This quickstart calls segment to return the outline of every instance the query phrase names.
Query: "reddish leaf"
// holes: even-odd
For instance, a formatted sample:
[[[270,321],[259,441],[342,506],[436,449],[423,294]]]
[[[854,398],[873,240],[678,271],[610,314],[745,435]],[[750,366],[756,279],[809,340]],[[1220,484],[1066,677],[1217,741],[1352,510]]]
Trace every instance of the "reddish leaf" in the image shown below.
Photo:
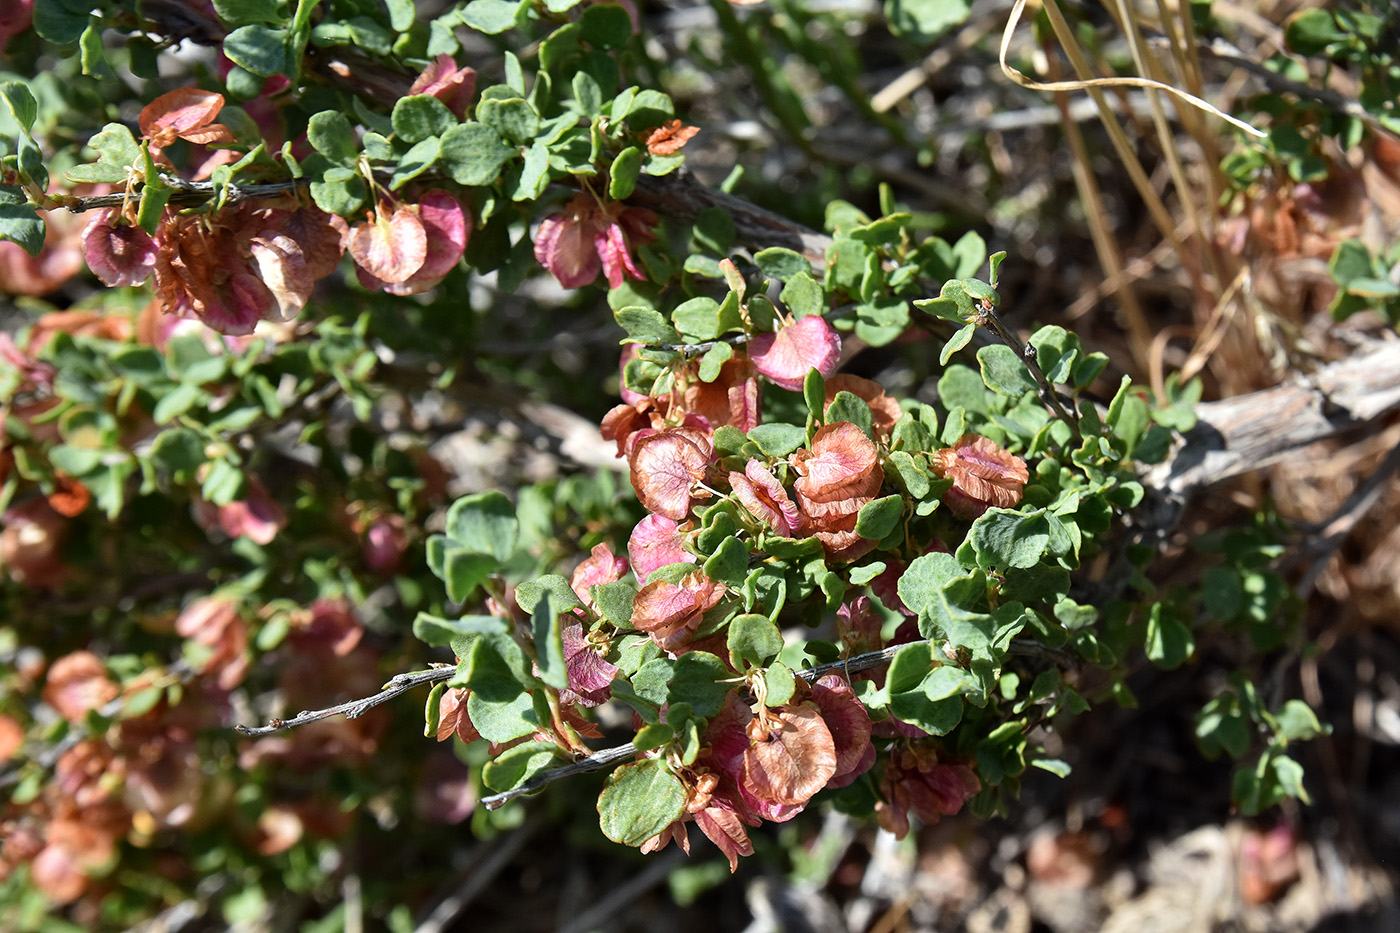
[[[792,537],[802,526],[802,516],[784,488],[768,468],[756,459],[749,459],[743,474],[731,471],[729,478],[731,489],[742,505],[760,521],[768,526],[781,537]]]
[[[610,698],[610,686],[618,670],[616,666],[605,660],[585,637],[581,623],[575,622],[562,627],[562,637],[569,688],[561,693],[561,701],[567,705],[575,703],[590,707],[599,705]]]
[[[760,334],[751,340],[749,346],[750,356],[758,372],[783,388],[801,391],[807,372],[816,368],[825,378],[834,372],[840,356],[840,338],[820,315],[808,315],[795,323],[782,328],[775,334]]]
[[[427,251],[422,266],[404,282],[386,287],[388,293],[400,296],[421,293],[439,283],[460,261],[468,244],[473,227],[471,214],[464,210],[460,202],[446,191],[435,189],[422,194],[417,201],[418,216],[427,237]]]
[[[832,736],[820,714],[812,706],[796,705],[768,713],[762,727],[756,723],[749,728],[751,736],[757,728],[763,731],[745,753],[743,760],[744,787],[758,799],[777,804],[802,805],[826,785],[836,772],[836,755]]]
[[[800,476],[794,485],[798,494],[815,502],[828,503],[859,496],[874,496],[883,480],[883,471],[878,462],[878,449],[859,427],[848,422],[838,422],[821,427],[813,438],[810,449],[798,449],[791,457],[791,463]]]
[[[628,237],[622,225],[615,221],[608,221],[594,236],[594,246],[600,259],[603,271],[611,289],[619,288],[627,277],[644,282],[646,277],[632,257]]]
[[[672,563],[696,563],[697,556],[684,550],[680,526],[673,520],[660,515],[650,514],[636,525],[629,540],[628,551],[632,568],[641,582],[653,571]]]
[[[673,119],[651,131],[647,136],[645,142],[646,148],[652,155],[663,156],[673,154],[683,148],[685,144],[699,132],[699,128],[694,126],[683,126],[681,120]]]
[[[109,209],[97,213],[83,231],[84,255],[89,267],[104,284],[112,287],[141,285],[154,272],[158,249],[155,241],[138,226],[123,222],[119,213]]]
[[[705,612],[717,604],[726,592],[723,584],[709,579],[699,570],[686,575],[678,585],[659,580],[643,586],[634,599],[632,623],[637,629],[649,633],[657,644],[670,652],[688,644],[691,630],[699,624]]]
[[[592,282],[602,269],[601,260],[594,245],[594,231],[591,216],[574,211],[569,213],[557,213],[544,218],[536,233],[534,251],[537,261],[553,275],[563,288],[580,288]]]
[[[246,537],[260,545],[267,545],[274,539],[278,531],[287,524],[286,514],[255,478],[249,481],[248,496],[245,500],[232,502],[218,508],[218,521],[223,532],[231,538]]]
[[[89,711],[98,709],[119,695],[120,689],[107,675],[106,668],[96,654],[86,651],[78,651],[59,658],[49,668],[43,693],[43,700],[69,722],[79,722]]]
[[[347,247],[354,261],[370,275],[383,282],[392,284],[406,281],[423,266],[427,255],[427,235],[423,224],[413,209],[403,203],[394,208],[387,202],[381,202],[374,216],[351,229]]]
[[[754,850],[743,823],[737,813],[720,807],[708,807],[694,814],[694,821],[705,835],[728,859],[732,873],[737,870],[738,857],[752,855]]]
[[[439,710],[439,722],[435,738],[441,743],[455,735],[468,744],[482,738],[471,721],[467,711],[467,703],[468,691],[460,688],[449,688],[441,694]]]
[[[711,449],[708,441],[701,432],[688,428],[669,428],[641,438],[632,446],[630,462],[630,478],[642,505],[649,511],[678,521],[684,519],[689,512],[695,484],[703,478],[710,459]]]
[[[931,456],[931,465],[938,476],[954,479],[954,486],[946,492],[942,501],[957,517],[974,520],[991,507],[1010,508],[1020,502],[1023,488],[1029,478],[1027,466],[1022,459],[1004,450],[988,438],[969,434],[959,439],[953,447],[941,449]]]
[[[824,676],[812,685],[812,697],[833,739],[836,757],[836,772],[833,779],[854,778],[856,768],[862,763],[871,744],[872,724],[868,713],[855,694],[849,683],[840,674],[832,673]]]
[[[601,205],[591,194],[583,193],[572,199],[562,212],[556,212],[542,221],[536,234],[534,251],[537,260],[566,288],[579,288],[592,282],[600,271],[605,272],[611,288],[618,288],[626,276],[641,280],[645,277],[631,256],[632,242],[649,242],[653,237],[652,229],[657,223],[656,215],[647,209],[628,207],[615,202]]]
[[[85,511],[91,500],[91,494],[85,485],[78,480],[60,473],[55,476],[55,491],[47,496],[48,503],[56,512],[65,517],[75,517]]]
[[[278,311],[276,319],[286,321],[294,319],[309,301],[315,282],[307,268],[301,248],[291,237],[283,234],[274,234],[269,231],[250,240],[249,248],[261,279],[276,303]]]
[[[185,138],[195,142],[228,141],[232,139],[226,128],[218,125],[211,126],[224,104],[224,98],[219,94],[194,88],[180,88],[157,97],[141,111],[138,121],[143,135],[157,148],[169,146],[178,138]],[[225,140],[219,130],[228,135]]]
[[[476,72],[470,67],[458,68],[450,55],[444,53],[438,55],[413,82],[408,92],[409,96],[423,94],[430,95],[442,101],[459,120],[463,119],[471,105],[476,89]]]
[[[882,386],[872,380],[845,373],[831,375],[825,382],[825,406],[830,406],[838,392],[847,391],[864,400],[871,408],[875,431],[882,440],[888,440],[895,425],[903,414],[897,400],[887,396]]]
[[[863,595],[842,605],[837,612],[837,626],[838,638],[848,657],[883,648],[882,629],[883,621],[873,608],[869,597]]]
[[[592,586],[614,582],[622,578],[629,571],[628,559],[614,556],[606,543],[600,543],[592,548],[590,555],[574,571],[571,580],[571,587],[580,600],[591,610],[595,608],[589,591]]]
[[[885,800],[877,808],[877,819],[881,826],[902,838],[909,830],[909,815],[913,814],[926,824],[936,823],[942,815],[956,814],[965,802],[981,790],[981,785],[974,771],[967,764],[939,761],[937,752],[933,747],[920,745],[898,746],[890,753],[881,787]]]

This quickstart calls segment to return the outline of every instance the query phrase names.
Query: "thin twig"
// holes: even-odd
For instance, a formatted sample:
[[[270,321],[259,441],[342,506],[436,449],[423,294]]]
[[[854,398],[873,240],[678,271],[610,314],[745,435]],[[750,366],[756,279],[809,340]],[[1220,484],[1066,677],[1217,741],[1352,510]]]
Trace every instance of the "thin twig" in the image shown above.
[[[378,694],[346,702],[326,709],[300,712],[290,720],[274,719],[265,726],[255,727],[240,724],[233,726],[234,730],[245,736],[261,736],[340,715],[352,719],[418,686],[447,679],[455,674],[456,669],[453,665],[426,670],[399,674],[390,679]]]
[[[978,323],[987,327],[1012,350],[1016,351],[1037,385],[1040,399],[1055,415],[1069,427],[1076,444],[1082,444],[1078,413],[1065,408],[1057,392],[1037,362],[1037,350],[1029,343],[1022,344],[1002,321],[993,308],[983,307]]]
[[[72,213],[80,213],[95,209],[121,207],[133,198],[138,198],[142,186],[137,185],[130,193],[122,192],[78,197],[66,196],[57,199],[58,205]],[[245,199],[280,196],[296,190],[306,183],[306,179],[243,185],[230,184],[224,187],[227,202],[231,203]],[[212,199],[219,193],[219,187],[211,182],[191,182],[172,176],[162,176],[162,181],[168,186],[176,189],[169,200],[170,204],[199,204]]]

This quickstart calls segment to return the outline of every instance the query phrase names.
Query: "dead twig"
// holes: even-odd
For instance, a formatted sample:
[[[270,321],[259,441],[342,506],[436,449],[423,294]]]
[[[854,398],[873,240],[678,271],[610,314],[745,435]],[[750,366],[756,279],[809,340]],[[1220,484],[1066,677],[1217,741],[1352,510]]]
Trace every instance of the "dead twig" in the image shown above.
[[[274,719],[265,726],[255,727],[239,724],[232,727],[235,731],[245,736],[262,736],[340,715],[352,719],[418,686],[447,679],[456,673],[455,666],[444,666],[427,670],[397,674],[391,678],[380,692],[371,696],[346,702],[325,709],[301,712],[291,719]]]

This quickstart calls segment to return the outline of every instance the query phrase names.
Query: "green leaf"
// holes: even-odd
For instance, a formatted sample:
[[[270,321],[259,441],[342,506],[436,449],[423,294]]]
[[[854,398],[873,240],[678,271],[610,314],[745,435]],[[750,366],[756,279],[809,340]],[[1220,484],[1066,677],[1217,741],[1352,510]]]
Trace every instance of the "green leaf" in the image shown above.
[[[89,13],[94,5],[84,0],[45,0],[35,4],[33,10],[33,27],[40,37],[57,45],[67,45],[77,41],[89,24]]]
[[[509,627],[507,620],[494,616],[473,615],[455,619],[448,619],[420,612],[413,623],[413,634],[419,639],[430,645],[439,646],[452,644],[454,640],[466,636],[507,634]]]
[[[518,155],[517,150],[506,144],[494,128],[478,123],[456,125],[442,135],[439,160],[451,178],[462,185],[476,186],[490,184],[498,177],[504,163]]]
[[[19,81],[6,81],[0,84],[0,95],[4,100],[11,114],[25,134],[31,133],[37,115],[37,102],[26,84]]]
[[[464,660],[463,682],[471,691],[468,701],[468,714],[481,735],[491,741],[503,743],[531,734],[542,725],[535,711],[531,694],[517,673],[523,665],[528,669],[528,663],[517,645],[506,635],[480,637],[473,641],[470,656]]]
[[[547,592],[538,601],[531,612],[532,631],[536,652],[536,662],[541,680],[548,685],[560,689],[565,689],[569,686],[559,616],[561,609],[557,609],[554,601]]]
[[[141,150],[130,130],[122,124],[110,123],[88,140],[88,146],[98,153],[99,160],[96,164],[79,165],[65,171],[64,175],[74,182],[115,183],[125,182],[129,174],[129,166],[140,163],[142,157]]]
[[[683,301],[672,313],[671,320],[675,328],[681,335],[701,341],[716,339],[721,334],[720,305],[714,299],[702,296]]]
[[[459,499],[449,508],[446,524],[446,533],[458,546],[478,554],[493,555],[499,563],[507,561],[515,550],[518,533],[518,523],[514,506],[501,492],[491,491],[470,495]]]
[[[532,143],[540,128],[540,118],[530,103],[522,98],[516,97],[505,99],[485,99],[478,104],[476,112],[477,118],[481,123],[493,129],[509,142],[519,146]]]
[[[1038,563],[1050,548],[1049,521],[1043,511],[1027,515],[1004,509],[992,508],[974,521],[968,539],[977,554],[978,566],[986,569],[1029,568]]]
[[[896,529],[904,512],[905,501],[903,496],[896,494],[873,500],[862,506],[858,514],[855,530],[860,537],[880,541]]]
[[[891,476],[903,487],[911,499],[923,499],[931,491],[933,477],[928,468],[926,459],[921,455],[916,459],[914,455],[904,450],[895,450],[886,461],[887,475]]]
[[[600,49],[615,49],[625,45],[632,35],[632,25],[631,18],[626,9],[619,5],[608,4],[591,6],[585,9],[580,19],[581,35],[586,43]]]
[[[499,561],[492,555],[476,553],[456,547],[446,547],[443,556],[441,573],[435,572],[444,580],[449,598],[460,603],[469,598],[500,566]],[[442,540],[437,535],[429,541],[430,549],[434,540]]]
[[[644,664],[630,680],[637,695],[658,706],[671,703],[689,702],[696,716],[709,717],[718,713],[732,685],[725,682],[732,676],[722,660],[715,655],[702,651],[691,651],[676,659],[659,658]]]
[[[614,316],[617,322],[629,336],[639,342],[650,344],[676,344],[681,342],[680,335],[661,313],[651,308],[636,306],[627,306],[615,311]]]
[[[643,162],[643,151],[633,145],[623,150],[615,159],[610,170],[609,196],[616,200],[622,200],[632,196]]]
[[[331,182],[313,180],[310,189],[313,200],[320,209],[329,213],[344,215],[351,215],[358,211],[365,202],[367,191],[364,181],[357,175],[343,181]]]
[[[725,362],[733,357],[733,349],[728,343],[717,343],[703,354],[698,373],[703,382],[713,382],[719,375]]]
[[[980,348],[977,353],[984,383],[999,394],[1015,398],[1035,390],[1036,386],[1018,353],[1004,344],[994,344]]]
[[[793,250],[782,247],[770,247],[757,253],[754,258],[762,273],[769,277],[786,281],[804,272],[810,277],[812,272],[811,262],[803,255]]]
[[[937,38],[964,21],[969,13],[970,5],[964,0],[885,0],[885,18],[891,31],[896,35],[912,39],[919,42],[927,42]]]
[[[519,786],[535,776],[545,771],[558,762],[559,745],[552,741],[535,741],[510,748],[488,761],[482,768],[482,781],[489,788],[499,793]]]
[[[237,65],[249,72],[264,77],[278,75],[288,71],[286,48],[288,33],[283,29],[273,29],[262,25],[253,24],[240,27],[227,35],[223,43],[224,54]]]
[[[1175,617],[1171,610],[1162,603],[1156,603],[1151,608],[1147,624],[1145,649],[1149,660],[1161,668],[1172,669],[1182,665],[1194,652],[1194,642],[1190,629]]]
[[[626,581],[616,581],[611,583],[595,585],[590,588],[590,595],[602,616],[618,628],[631,628],[631,620],[637,588]]]
[[[703,570],[706,576],[736,588],[742,585],[748,571],[749,549],[746,543],[739,537],[726,537],[703,564]]]
[[[1310,706],[1300,700],[1295,699],[1287,701],[1275,715],[1277,734],[1286,741],[1304,741],[1322,734],[1326,731]]]
[[[430,95],[419,94],[402,98],[395,104],[391,118],[395,133],[405,142],[412,144],[444,133],[459,122],[453,114],[442,101]]]
[[[309,120],[307,126],[307,138],[311,146],[334,163],[349,167],[354,167],[359,154],[359,150],[354,131],[349,120],[342,112],[328,110],[316,113]]]
[[[759,424],[748,432],[748,436],[766,456],[775,459],[783,459],[806,443],[806,431],[799,426],[781,423]]]
[[[517,602],[525,612],[533,613],[538,605],[546,598],[551,598],[556,612],[564,612],[583,606],[582,602],[574,592],[568,579],[558,574],[546,574],[532,581],[524,581],[516,587]]]
[[[991,613],[979,611],[975,607],[985,603],[987,583],[981,571],[966,573],[954,555],[940,553],[922,555],[911,563],[899,580],[897,592],[908,608],[918,614],[920,631],[926,638],[946,639],[970,651],[974,659],[997,660],[1003,655],[1010,640],[1024,625],[1024,607],[1018,602],[1004,603]]]
[[[837,392],[825,413],[825,420],[830,424],[845,422],[854,424],[873,440],[873,417],[868,403],[853,393],[844,390]]]
[[[826,296],[822,287],[810,273],[799,272],[787,279],[780,293],[780,301],[799,318],[810,315],[823,313],[826,309]]]
[[[515,27],[519,11],[525,4],[520,0],[473,0],[462,9],[460,16],[463,23],[471,28],[488,35],[496,35]]]
[[[1286,46],[1292,51],[1305,56],[1321,55],[1333,42],[1341,42],[1347,40],[1347,34],[1340,29],[1331,12],[1323,8],[1313,8],[1299,11],[1287,21],[1284,32]]]
[[[1030,761],[1031,766],[1047,771],[1061,778],[1067,778],[1072,770],[1071,766],[1066,762],[1060,759],[1053,759],[1037,758]]]
[[[686,789],[679,779],[665,769],[661,759],[650,759],[620,767],[611,774],[597,804],[601,830],[611,841],[637,848],[682,816],[687,796]]]
[[[178,481],[187,481],[192,478],[195,470],[207,460],[204,440],[196,431],[181,427],[164,430],[153,439],[150,454],[151,462],[158,467],[167,471]]]
[[[777,657],[784,647],[784,640],[776,625],[765,616],[757,614],[740,614],[730,621],[727,636],[727,644],[732,664],[742,671],[745,661],[749,667],[763,667]]]
[[[30,256],[37,256],[44,246],[46,225],[35,209],[25,204],[0,203],[0,239],[8,240],[20,245]]]
[[[396,166],[390,182],[390,189],[396,190],[420,175],[436,162],[440,149],[440,143],[437,137],[430,136],[413,145]]]
[[[285,22],[285,18],[278,12],[282,0],[213,0],[213,6],[218,17],[226,23],[234,27],[255,23],[277,26]]]

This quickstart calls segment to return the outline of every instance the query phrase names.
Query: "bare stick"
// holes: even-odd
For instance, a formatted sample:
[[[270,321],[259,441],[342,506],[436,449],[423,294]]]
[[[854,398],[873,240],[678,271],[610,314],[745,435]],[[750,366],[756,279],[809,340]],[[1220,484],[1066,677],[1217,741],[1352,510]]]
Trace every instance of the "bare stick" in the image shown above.
[[[240,724],[233,726],[234,730],[245,736],[261,736],[340,715],[352,719],[418,686],[447,679],[455,674],[456,668],[451,665],[437,668],[394,675],[380,692],[371,696],[346,702],[326,709],[300,712],[290,720],[274,719],[266,726],[254,727]]]
[[[65,196],[54,198],[57,207],[65,208],[72,213],[80,213],[95,209],[120,207],[132,199],[139,198],[139,194],[119,192],[110,194],[79,197]],[[229,203],[251,198],[277,197],[295,191],[305,183],[302,179],[270,183],[226,186],[227,199]],[[173,204],[199,204],[210,200],[216,196],[218,189],[212,182],[189,182],[174,176],[162,176],[163,182],[168,186],[176,189],[169,202]]]

